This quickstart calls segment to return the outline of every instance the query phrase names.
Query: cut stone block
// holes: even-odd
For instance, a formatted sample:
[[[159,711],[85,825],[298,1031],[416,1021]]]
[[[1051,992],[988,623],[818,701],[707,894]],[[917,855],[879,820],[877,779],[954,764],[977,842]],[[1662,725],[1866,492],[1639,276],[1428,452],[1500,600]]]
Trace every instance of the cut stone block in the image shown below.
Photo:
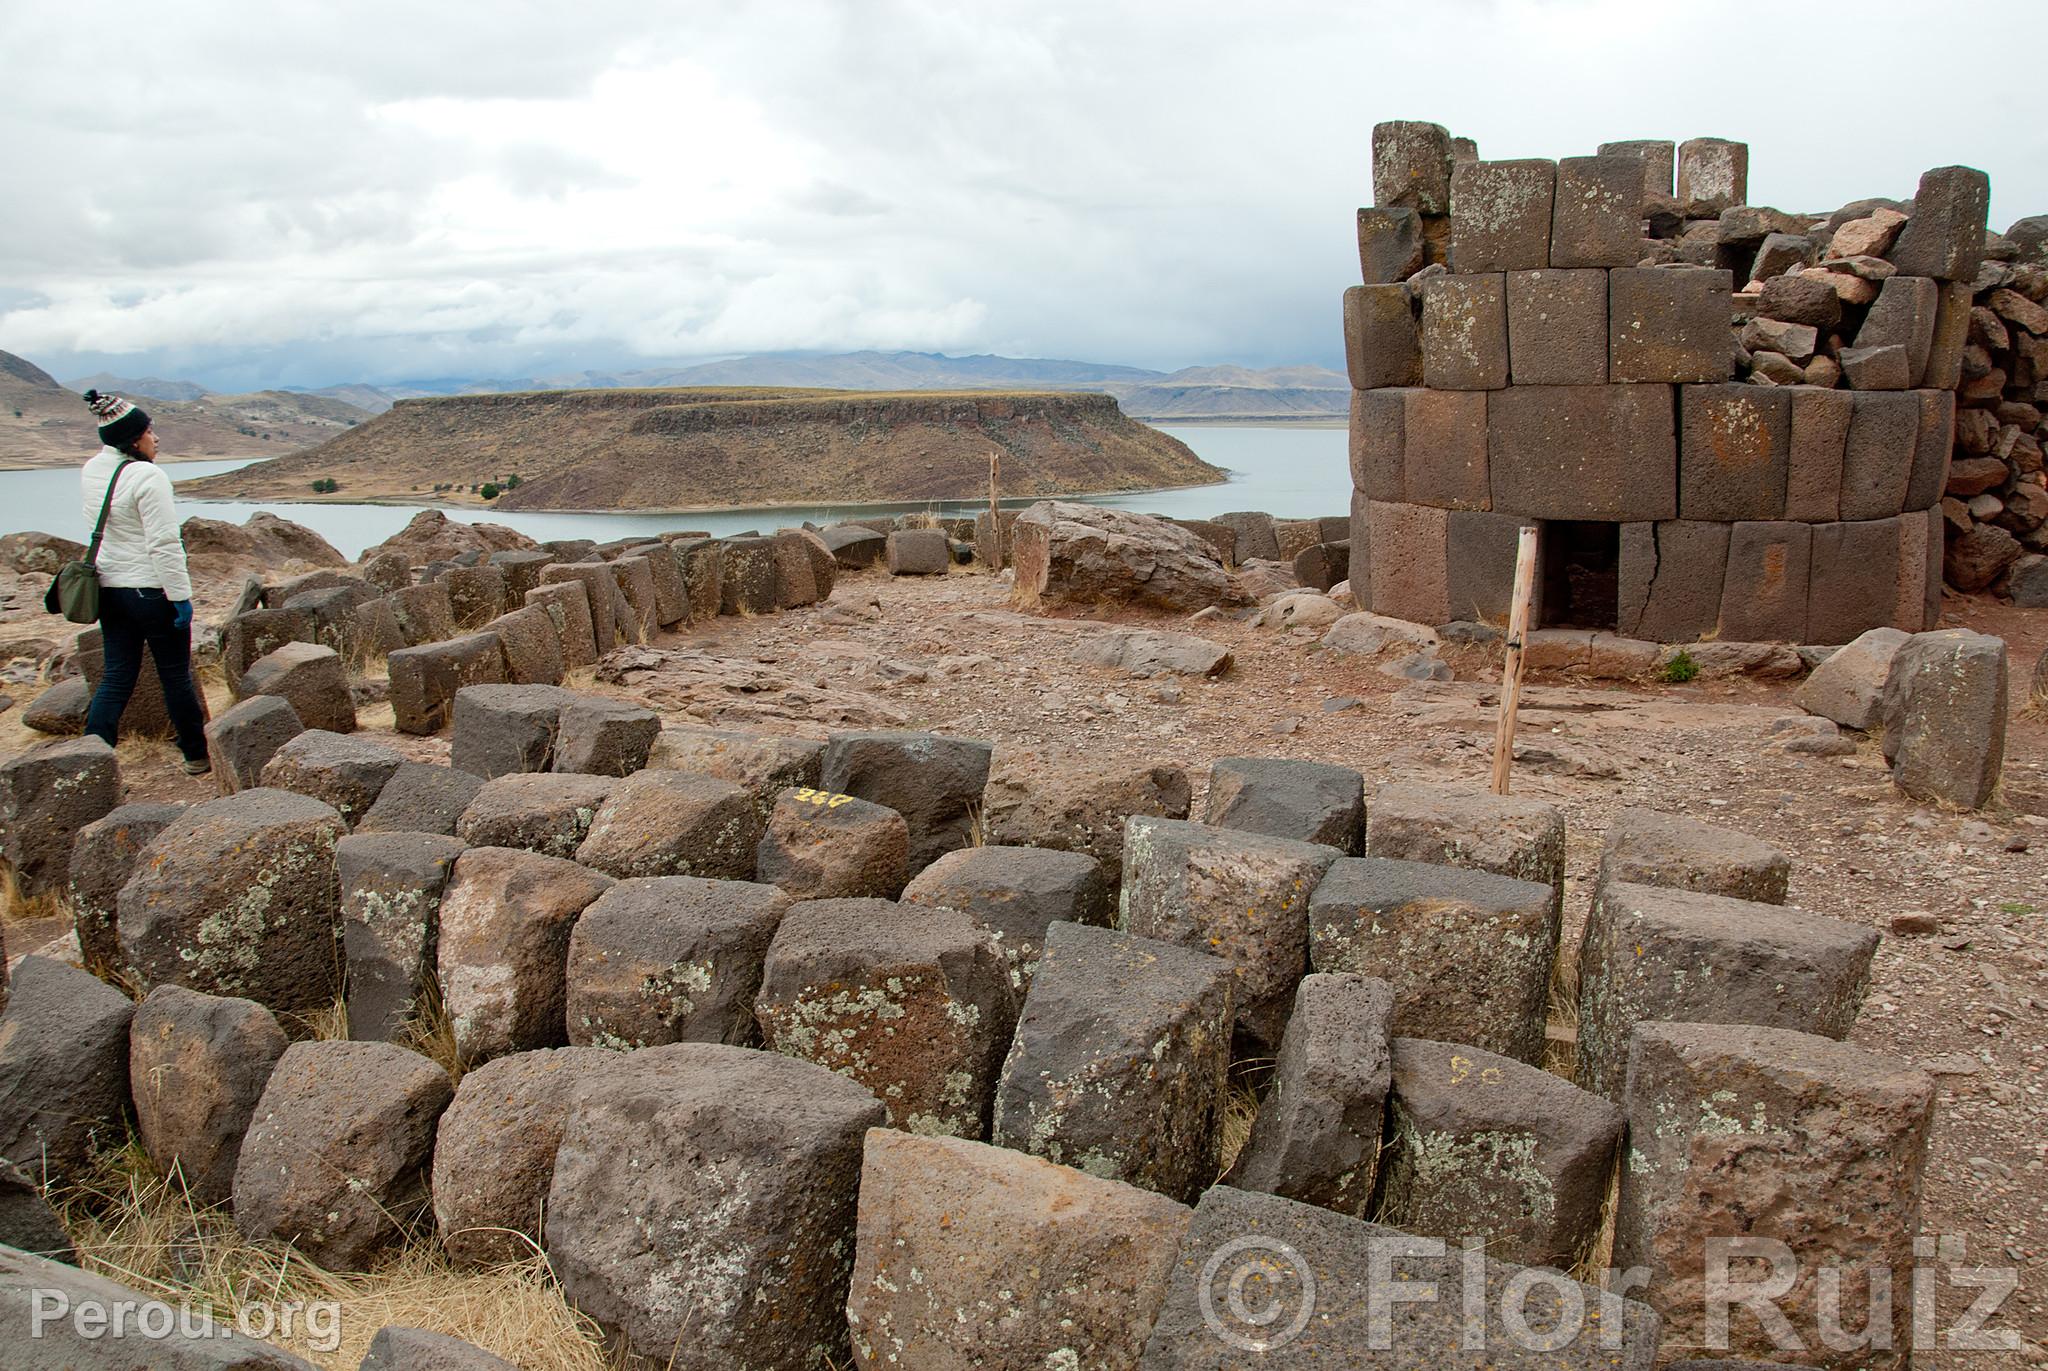
[[[1393,992],[1385,982],[1359,975],[1320,973],[1302,979],[1275,1067],[1273,1084],[1227,1181],[1236,1187],[1279,1195],[1360,1217],[1369,1210],[1375,1188],[1386,1100],[1390,1086],[1389,1020],[1394,1008]]]
[[[713,879],[750,880],[755,872],[755,851],[762,834],[761,822],[748,791],[728,782],[687,772],[639,771],[614,783],[591,819],[586,837],[576,851],[577,862],[617,878],[689,875]]]
[[[1370,609],[1372,585],[1369,526],[1369,500],[1363,491],[1354,489],[1350,502],[1350,529],[1347,584],[1352,588],[1354,603],[1363,608]]]
[[[1540,1371],[1650,1371],[1658,1349],[1657,1316],[1645,1306],[1574,1282],[1560,1273],[1521,1268],[1296,1201],[1219,1185],[1203,1194],[1139,1368],[1143,1371],[1234,1371],[1254,1364],[1274,1371],[1345,1366],[1404,1368],[1509,1367]]]
[[[1662,385],[1610,385],[1606,386],[1517,386],[1489,397],[1489,467],[1493,509],[1543,519],[1640,521],[1676,518],[1678,511],[1678,455],[1672,388]]]
[[[722,1371],[737,1366],[792,1367],[850,1363],[845,1315],[864,1133],[881,1122],[882,1109],[868,1092],[822,1068],[788,1058],[718,1044],[684,1043],[634,1053],[638,1071],[610,1073],[580,1091],[562,1135],[546,1207],[547,1257],[571,1301],[634,1354],[677,1371]]]
[[[388,597],[381,597],[356,605],[351,633],[359,656],[362,660],[381,659],[407,645],[404,632],[391,601]]]
[[[304,609],[313,615],[315,626],[314,641],[339,653],[345,662],[360,660],[362,653],[357,612],[362,605],[383,599],[374,587],[364,581],[342,586],[332,586],[299,594],[283,602],[283,609]]]
[[[1882,519],[1900,513],[1910,484],[1920,429],[1920,404],[1912,393],[1857,393],[1845,443],[1841,484],[1840,517],[1845,520]]]
[[[1618,632],[1625,636],[1670,643],[1690,643],[1716,631],[1727,568],[1730,526],[1721,522],[1666,521],[1625,523],[1621,529],[1618,574]]]
[[[658,630],[660,612],[657,589],[649,559],[644,556],[623,555],[608,563],[615,587],[629,607],[630,617],[619,624],[621,636],[635,642],[650,642]]]
[[[1812,525],[1788,522],[1739,522],[1732,525],[1719,620],[1719,638],[1729,642],[1802,642],[1806,640]]]
[[[1375,124],[1372,135],[1374,204],[1384,207],[1404,206],[1425,215],[1444,215],[1450,213],[1452,162],[1450,133],[1440,125],[1421,121],[1388,121]]]
[[[1948,281],[1971,281],[1976,277],[1983,255],[1990,186],[1985,173],[1969,166],[1950,166],[1930,170],[1922,174],[1914,200],[1914,210],[1888,255],[1900,274],[1933,277]]]
[[[1622,1139],[1623,1115],[1617,1106],[1533,1065],[1463,1045],[1397,1036],[1392,1045],[1392,1080],[1379,1221],[1407,1232],[1453,1243],[1483,1237],[1486,1251],[1518,1264],[1570,1270],[1580,1261],[1602,1226],[1602,1212]]]
[[[1507,274],[1507,311],[1511,377],[1514,385],[1598,385],[1608,380],[1608,283],[1604,270],[1530,270]]]
[[[548,771],[552,768],[559,717],[564,705],[577,696],[552,685],[471,685],[458,691],[453,703],[450,760],[455,769],[486,779],[511,774]]]
[[[1231,1036],[1233,975],[1230,963],[1172,944],[1078,924],[1056,923],[1049,927],[1036,976],[1025,1000],[997,1093],[991,1141],[1108,1179],[1116,1179],[1183,1200],[1197,1196],[1215,1178]]]
[[[914,876],[942,854],[970,844],[975,812],[981,805],[993,752],[992,745],[978,740],[907,731],[839,732],[829,737],[821,768],[819,788],[835,794],[850,794],[902,813],[910,829],[909,872]]]
[[[1348,373],[1354,390],[1418,385],[1422,378],[1420,333],[1411,296],[1405,284],[1359,285],[1345,290],[1343,298],[1343,323]]]
[[[590,620],[595,657],[600,657],[612,650],[620,639],[621,627],[616,618],[614,604],[617,587],[608,565],[602,562],[557,563],[541,569],[541,587],[574,582],[582,586]]]
[[[1553,891],[1553,910],[1561,913],[1564,872],[1564,820],[1556,807],[1528,799],[1463,793],[1434,786],[1409,783],[1386,783],[1376,789],[1368,806],[1367,852],[1370,857],[1448,865],[1546,884]]]
[[[1905,347],[1908,360],[1908,385],[1921,385],[1927,369],[1940,299],[1940,284],[1927,276],[1895,275],[1883,281],[1879,295],[1856,334],[1857,347],[1896,345]]]
[[[1892,627],[1877,627],[1866,631],[1825,659],[1798,688],[1793,699],[1802,709],[1847,728],[1869,733],[1881,729],[1882,701],[1885,683],[1898,650],[1906,641],[1909,633]]]
[[[1452,168],[1449,267],[1459,275],[1540,269],[1549,267],[1554,194],[1558,177],[1557,163],[1545,159],[1459,163]]]
[[[661,733],[660,716],[643,706],[602,696],[574,695],[564,701],[558,719],[553,769],[587,775],[628,776],[644,768],[656,737]]]
[[[1180,821],[1133,817],[1127,831],[1118,925],[1133,934],[1215,953],[1231,964],[1238,984],[1233,996],[1237,1032],[1269,1054],[1278,1050],[1297,983],[1307,969],[1309,897],[1340,853],[1329,846]]]
[[[1996,792],[2002,769],[2007,718],[2008,654],[2004,639],[1963,629],[1914,634],[1898,648],[1885,684],[1881,703],[1885,758],[1892,763],[1893,782],[1908,795],[1920,800],[1939,800],[1968,809],[1982,808]]]
[[[895,899],[908,879],[909,826],[902,816],[892,809],[850,796],[802,787],[784,790],[771,811],[756,850],[755,873],[759,880],[779,887],[796,899],[867,898]]]
[[[1479,620],[1505,619],[1510,613],[1521,520],[1518,515],[1459,510],[1450,512],[1447,522],[1447,585],[1449,618]],[[1534,621],[1542,621],[1538,610]]]
[[[817,789],[820,781],[825,743],[814,739],[670,724],[659,733],[649,751],[647,765],[651,768],[698,772],[737,784],[750,791],[765,824],[783,791],[793,788]]]
[[[519,848],[565,859],[573,857],[587,835],[599,808],[618,782],[614,778],[562,773],[517,773],[486,780],[456,823],[456,833],[468,845]]]
[[[887,535],[885,557],[890,575],[944,575],[951,566],[950,550],[945,533],[938,529],[921,528],[896,530]]]
[[[38,732],[57,736],[76,737],[83,733],[92,696],[94,691],[82,677],[70,677],[56,683],[40,693],[23,711],[20,721],[24,726]]]
[[[768,950],[754,1011],[769,1049],[817,1063],[860,1083],[884,1103],[889,1125],[920,1133],[976,1138],[986,1135],[997,1077],[1018,1010],[1005,959],[992,938],[973,918],[957,910],[910,907],[883,899],[803,901],[788,908]]]
[[[1363,283],[1368,285],[1400,283],[1424,267],[1424,243],[1421,217],[1412,209],[1395,206],[1359,208],[1357,212],[1357,233]]]
[[[1843,348],[1837,356],[1845,384],[1856,392],[1892,392],[1906,390],[1913,383],[1909,355],[1901,344]]]
[[[261,785],[312,797],[332,807],[351,828],[368,811],[405,758],[395,750],[368,740],[311,728],[282,745],[262,770]]]
[[[759,1041],[753,1007],[769,945],[791,900],[786,893],[761,883],[672,876],[623,880],[604,892],[578,917],[569,942],[566,976],[566,1017],[570,1043],[627,1050],[683,1041],[723,1042],[746,1047]]]
[[[440,579],[447,587],[456,630],[460,632],[475,632],[503,612],[507,601],[506,577],[502,569],[488,562],[474,565],[450,567]]]
[[[306,1041],[288,1047],[269,1078],[242,1146],[233,1181],[235,1223],[244,1236],[287,1243],[321,1266],[334,1270],[361,1269],[377,1250],[398,1240],[408,1219],[427,1204],[427,1172],[437,1119],[452,1097],[453,1085],[444,1069],[421,1055],[389,1043]]]
[[[1546,1005],[1560,932],[1550,885],[1430,862],[1368,858],[1344,860],[1333,866],[1310,900],[1310,960],[1316,972],[1342,972],[1379,977],[1392,988],[1391,1032],[1403,1036],[1457,1039],[1522,1061],[1539,1062],[1544,1048]]]
[[[1771,1289],[1770,1304],[1797,1341],[1802,1362],[1839,1367],[1905,1367],[1913,1352],[1912,1280],[1895,1278],[1889,1291],[1871,1289],[1875,1271],[1913,1271],[1924,1161],[1935,1101],[1934,1080],[1894,1057],[1784,1029],[1702,1023],[1643,1024],[1630,1055],[1626,1104],[1630,1137],[1615,1217],[1614,1266],[1649,1268],[1645,1298],[1662,1313],[1668,1345],[1708,1346],[1711,1281],[1719,1274],[1738,1292]],[[1733,1356],[1786,1356],[1750,1307],[1731,1317],[1716,1347]],[[1829,1353],[1813,1343],[1829,1312],[1844,1316],[1836,1325],[1867,1330],[1869,1313],[1886,1337],[1883,1350],[1859,1345]],[[1766,1206],[1732,1205],[1727,1178],[1740,1175],[1743,1194],[1770,1196]],[[1759,1259],[1772,1268],[1768,1286]]]
[[[1444,390],[1492,390],[1507,386],[1509,379],[1509,347],[1505,278],[1499,271],[1476,275],[1432,277],[1424,284],[1422,314],[1423,380],[1430,388]]]
[[[1637,161],[1641,171],[1641,196],[1637,206],[1639,211],[1655,200],[1673,198],[1676,160],[1676,143],[1669,140],[1624,140],[1599,144],[1597,150],[1600,157],[1621,156]]]
[[[1871,928],[1800,911],[1704,893],[1616,881],[1598,888],[1581,945],[1577,1077],[1583,1087],[1614,1099],[1621,1098],[1631,1035],[1644,1022],[1707,1022],[1760,1025],[1841,1038],[1854,1026],[1880,936]]]
[[[1843,644],[1870,629],[1890,624],[1895,612],[1899,537],[1896,518],[1846,523],[1812,524],[1809,597],[1804,641],[1815,644]]]
[[[1449,511],[1426,506],[1372,501],[1367,508],[1368,538],[1379,553],[1371,568],[1370,595],[1373,612],[1426,625],[1443,622],[1450,617],[1449,580]]]
[[[1277,560],[1280,555],[1274,521],[1270,515],[1262,511],[1236,511],[1215,515],[1213,521],[1231,530],[1235,534],[1233,561],[1242,564],[1255,560]]]
[[[1809,522],[1830,522],[1840,518],[1845,453],[1857,398],[1852,393],[1807,386],[1791,387],[1786,507],[1784,518]]]
[[[139,1141],[159,1171],[176,1179],[200,1205],[225,1204],[232,1196],[234,1174],[242,1144],[273,1068],[288,1046],[286,1036],[269,1010],[251,1000],[208,996],[169,985],[157,987],[135,1011],[129,1032],[129,1072]]]
[[[1603,845],[1595,888],[1614,882],[1679,889],[1774,905],[1785,904],[1790,866],[1789,858],[1779,849],[1759,839],[1683,816],[1637,807],[1624,808],[1609,826]]]
[[[1623,268],[1609,273],[1609,380],[1616,382],[1725,382],[1732,378],[1736,342],[1732,322],[1732,273],[1726,270],[1658,268]]]
[[[377,1332],[358,1371],[519,1371],[513,1364],[495,1356],[468,1342],[440,1333],[388,1324]]]
[[[1342,540],[1336,542],[1314,544],[1297,554],[1293,563],[1295,579],[1302,587],[1326,593],[1334,586],[1345,580],[1348,574],[1349,548],[1348,541]]]
[[[419,832],[453,836],[458,821],[484,783],[482,778],[444,766],[403,762],[384,785],[375,802],[356,824],[356,832]]]
[[[629,549],[627,556],[642,558],[646,561],[653,591],[657,623],[665,628],[689,622],[692,616],[688,587],[683,575],[681,565],[667,543],[654,542]]]
[[[540,605],[528,604],[490,621],[484,628],[498,637],[504,655],[507,680],[516,685],[558,686],[565,673],[562,638],[546,608]]]
[[[1120,888],[1126,822],[1132,814],[1184,820],[1190,813],[1191,786],[1184,769],[1162,764],[1125,765],[1079,758],[1059,760],[1028,752],[1005,753],[995,766],[986,785],[982,822],[985,842],[1027,846],[1082,853],[1101,862],[1105,884],[1112,890]]]
[[[1639,156],[1606,155],[1566,158],[1556,163],[1556,189],[1549,238],[1549,266],[1560,268],[1594,268],[1631,267],[1642,258],[1642,216],[1645,181],[1644,163]]]
[[[221,630],[220,651],[221,666],[231,693],[239,699],[243,694],[242,677],[249,665],[280,647],[293,642],[314,642],[317,627],[315,617],[310,609],[248,609],[231,618]],[[154,676],[154,671],[145,671],[139,678],[138,685]]]
[[[594,664],[598,657],[592,613],[587,589],[579,580],[537,586],[527,594],[526,605],[546,613],[559,639],[562,662],[565,670]],[[508,651],[508,674],[512,670]]]
[[[387,661],[395,728],[400,732],[417,735],[435,733],[447,725],[455,694],[466,685],[504,683],[505,663],[499,639],[493,633],[481,632],[446,641],[406,648],[390,654]]]
[[[317,799],[277,789],[256,788],[194,806],[149,843],[118,899],[121,960],[134,984],[146,991],[162,983],[255,1000],[276,1012],[304,1015],[329,1008],[339,991],[338,896],[334,846],[347,830],[339,812]]]
[[[0,1246],[75,1267],[79,1261],[70,1234],[35,1182],[21,1168],[0,1161]],[[6,1315],[0,1313],[0,1333],[19,1339],[27,1335],[8,1329]]]
[[[1330,846],[1347,855],[1357,853],[1363,846],[1365,819],[1362,773],[1350,768],[1294,759],[1237,757],[1220,759],[1212,765],[1205,821],[1207,825]]]
[[[627,1061],[624,1055],[584,1046],[513,1053],[466,1071],[438,1125],[432,1167],[432,1199],[436,1227],[449,1258],[461,1265],[498,1265],[529,1259],[538,1243],[556,1154],[576,1087]]]
[[[68,879],[75,837],[81,829],[113,812],[122,797],[119,769],[114,751],[96,736],[39,744],[0,763],[0,855],[24,898],[61,890]]]
[[[360,1041],[393,1041],[414,1017],[432,988],[441,901],[454,863],[464,849],[459,840],[436,833],[354,833],[337,844],[336,855],[341,901],[342,941],[347,967],[348,1037]]]
[[[1949,481],[1955,429],[1955,397],[1953,391],[1923,389],[1912,392],[1918,404],[1919,419],[1911,471],[1904,500],[1904,511],[1915,512],[1937,506]]]
[[[1104,879],[1100,861],[1083,853],[999,845],[965,848],[940,857],[903,890],[903,903],[955,909],[973,917],[994,939],[1006,960],[1012,986],[1020,996],[1029,988],[1039,962],[1047,929],[1057,921],[1106,926],[1113,915],[1114,892]]]
[[[1403,398],[1402,445],[1402,487],[1411,503],[1451,509],[1485,510],[1490,505],[1487,459],[1487,395],[1478,391],[1448,391],[1413,388],[1396,392]]]
[[[874,566],[883,561],[886,548],[886,534],[857,525],[841,524],[826,528],[822,535],[840,567],[847,570],[861,570]]]
[[[1406,389],[1353,390],[1349,413],[1348,451],[1350,472],[1355,489],[1375,500],[1399,502],[1405,499],[1404,445]]]
[[[1971,282],[1938,282],[1939,293],[1934,328],[1927,366],[1918,384],[1934,389],[1951,392],[1962,383],[1962,358],[1968,339],[1974,294]]]
[[[610,878],[562,859],[510,848],[473,846],[458,857],[441,901],[437,967],[443,1005],[465,1065],[514,1052],[565,1043],[565,965],[572,925],[585,908],[614,884]]]
[[[452,605],[445,582],[434,581],[406,587],[392,592],[386,598],[407,647],[442,642],[455,634]]]
[[[222,795],[259,785],[263,768],[280,747],[306,730],[289,700],[281,695],[251,695],[208,722],[205,728],[209,756]]]
[[[118,898],[148,843],[185,813],[186,805],[169,803],[134,803],[120,806],[79,830],[73,842],[67,890],[73,917],[73,924],[84,966],[97,973],[122,969],[118,935]]]
[[[134,1007],[125,995],[78,968],[32,953],[13,969],[6,1013],[0,1020],[0,1096],[8,1105],[0,1120],[0,1162],[12,1163],[37,1184],[46,1186],[83,1182],[95,1151],[118,1149],[126,1140],[125,1116],[129,1105],[128,1038]]]
[[[509,608],[526,604],[529,592],[541,584],[542,570],[556,560],[553,553],[540,550],[511,549],[492,552],[488,559],[490,564],[498,568],[504,576],[504,605]]]
[[[1135,1369],[1152,1316],[1159,1307],[1191,1210],[1164,1197],[1003,1148],[878,1128],[867,1135],[861,1179],[855,1263],[846,1314],[859,1364],[934,1368],[1083,1366],[1114,1371]]]
[[[1683,519],[1707,521],[1772,520],[1784,518],[1787,495],[1792,398],[1785,390],[1742,383],[1679,386],[1680,444],[1679,514]]]
[[[748,536],[719,539],[720,561],[721,612],[728,614],[766,614],[776,612],[779,606],[775,573],[775,543],[772,537]]]
[[[1747,184],[1749,151],[1747,143],[1716,138],[1698,138],[1685,141],[1678,146],[1675,198],[1681,202],[1698,201],[1723,210],[1748,203]]]

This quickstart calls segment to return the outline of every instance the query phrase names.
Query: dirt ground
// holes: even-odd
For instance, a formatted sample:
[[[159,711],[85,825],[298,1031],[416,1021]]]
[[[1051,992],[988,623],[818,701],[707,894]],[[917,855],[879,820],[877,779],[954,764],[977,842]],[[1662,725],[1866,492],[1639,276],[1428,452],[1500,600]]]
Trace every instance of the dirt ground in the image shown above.
[[[1523,706],[1514,792],[1559,804],[1568,819],[1566,948],[1575,948],[1604,831],[1622,807],[1641,805],[1694,816],[1774,842],[1792,857],[1791,904],[1884,931],[1866,1007],[1850,1040],[1936,1071],[1940,1095],[1924,1193],[1923,1228],[1966,1244],[1955,1265],[2016,1268],[2021,1286],[1991,1323],[2025,1339],[2014,1351],[1922,1350],[1916,1366],[1998,1368],[2048,1365],[2048,1094],[2048,718],[2024,711],[2028,678],[2048,643],[2048,614],[1951,598],[1943,623],[2002,635],[2011,647],[2013,706],[2001,803],[1980,815],[1948,812],[1908,800],[1891,787],[1874,739],[1847,758],[1802,757],[1767,745],[1768,723],[1790,712],[1792,683],[1704,679],[1682,687],[1536,678]],[[761,618],[725,618],[653,645],[747,663],[749,691],[649,690],[664,674],[630,675],[618,690],[733,726],[822,734],[819,721],[777,716],[784,702],[828,698],[843,723],[913,727],[989,739],[999,748],[1184,765],[1195,782],[1198,819],[1211,761],[1233,755],[1308,758],[1359,768],[1371,784],[1395,778],[1484,786],[1494,726],[1494,651],[1447,647],[1457,681],[1423,686],[1380,673],[1378,662],[1324,650],[1315,639],[1240,621],[1122,613],[1118,621],[1199,633],[1231,648],[1235,665],[1216,679],[1139,679],[1070,662],[1072,643],[1089,625],[1015,614],[1004,579],[962,569],[940,579],[847,575],[828,604]],[[208,789],[177,774],[167,747],[129,745],[124,774],[133,798],[204,799]],[[1938,1305],[1946,1329],[1974,1295],[1944,1280]],[[17,709],[0,715],[0,754],[28,744]],[[410,756],[445,761],[446,737],[396,740]],[[1937,933],[1893,933],[1895,918],[1933,915]],[[388,730],[389,707],[365,708],[365,727]],[[10,950],[30,948],[31,928],[9,927]]]

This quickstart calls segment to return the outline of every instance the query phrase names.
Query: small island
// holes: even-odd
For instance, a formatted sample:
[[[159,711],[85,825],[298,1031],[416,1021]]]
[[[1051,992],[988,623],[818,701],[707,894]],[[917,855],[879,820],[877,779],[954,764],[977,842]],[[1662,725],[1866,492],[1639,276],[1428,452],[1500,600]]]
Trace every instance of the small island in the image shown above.
[[[820,502],[871,503],[978,499],[988,494],[988,454],[1001,457],[1001,492],[1007,498],[1180,487],[1221,482],[1226,472],[1199,459],[1185,444],[1126,416],[1109,395],[1085,392],[970,391],[885,393],[835,390],[748,388],[548,391],[411,399],[317,447],[180,485],[181,495],[205,499],[481,504],[513,510],[600,511],[680,511]]]

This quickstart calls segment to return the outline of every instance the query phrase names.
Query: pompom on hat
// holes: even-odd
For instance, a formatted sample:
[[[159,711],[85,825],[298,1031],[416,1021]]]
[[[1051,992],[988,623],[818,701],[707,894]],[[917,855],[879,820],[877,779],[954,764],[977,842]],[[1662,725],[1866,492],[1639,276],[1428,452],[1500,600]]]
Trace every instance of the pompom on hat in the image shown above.
[[[119,396],[102,394],[96,390],[87,390],[82,398],[98,420],[98,436],[104,445],[120,450],[135,442],[152,426],[148,413]]]

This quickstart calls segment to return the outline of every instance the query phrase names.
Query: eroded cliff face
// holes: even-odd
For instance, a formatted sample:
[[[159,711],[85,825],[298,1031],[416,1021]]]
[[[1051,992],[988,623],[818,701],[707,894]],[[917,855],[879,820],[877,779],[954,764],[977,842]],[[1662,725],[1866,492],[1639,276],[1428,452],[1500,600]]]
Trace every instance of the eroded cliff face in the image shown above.
[[[383,416],[317,448],[181,487],[197,498],[309,498],[314,479],[334,479],[339,500],[461,499],[474,486],[520,477],[494,503],[508,509],[688,509],[816,501],[873,502],[979,498],[987,492],[988,453],[1000,453],[1004,496],[1048,495],[1206,484],[1224,477],[1183,444],[1123,415],[1113,398],[1097,393],[923,392],[908,394],[770,389],[622,390],[479,395],[402,401]]]

